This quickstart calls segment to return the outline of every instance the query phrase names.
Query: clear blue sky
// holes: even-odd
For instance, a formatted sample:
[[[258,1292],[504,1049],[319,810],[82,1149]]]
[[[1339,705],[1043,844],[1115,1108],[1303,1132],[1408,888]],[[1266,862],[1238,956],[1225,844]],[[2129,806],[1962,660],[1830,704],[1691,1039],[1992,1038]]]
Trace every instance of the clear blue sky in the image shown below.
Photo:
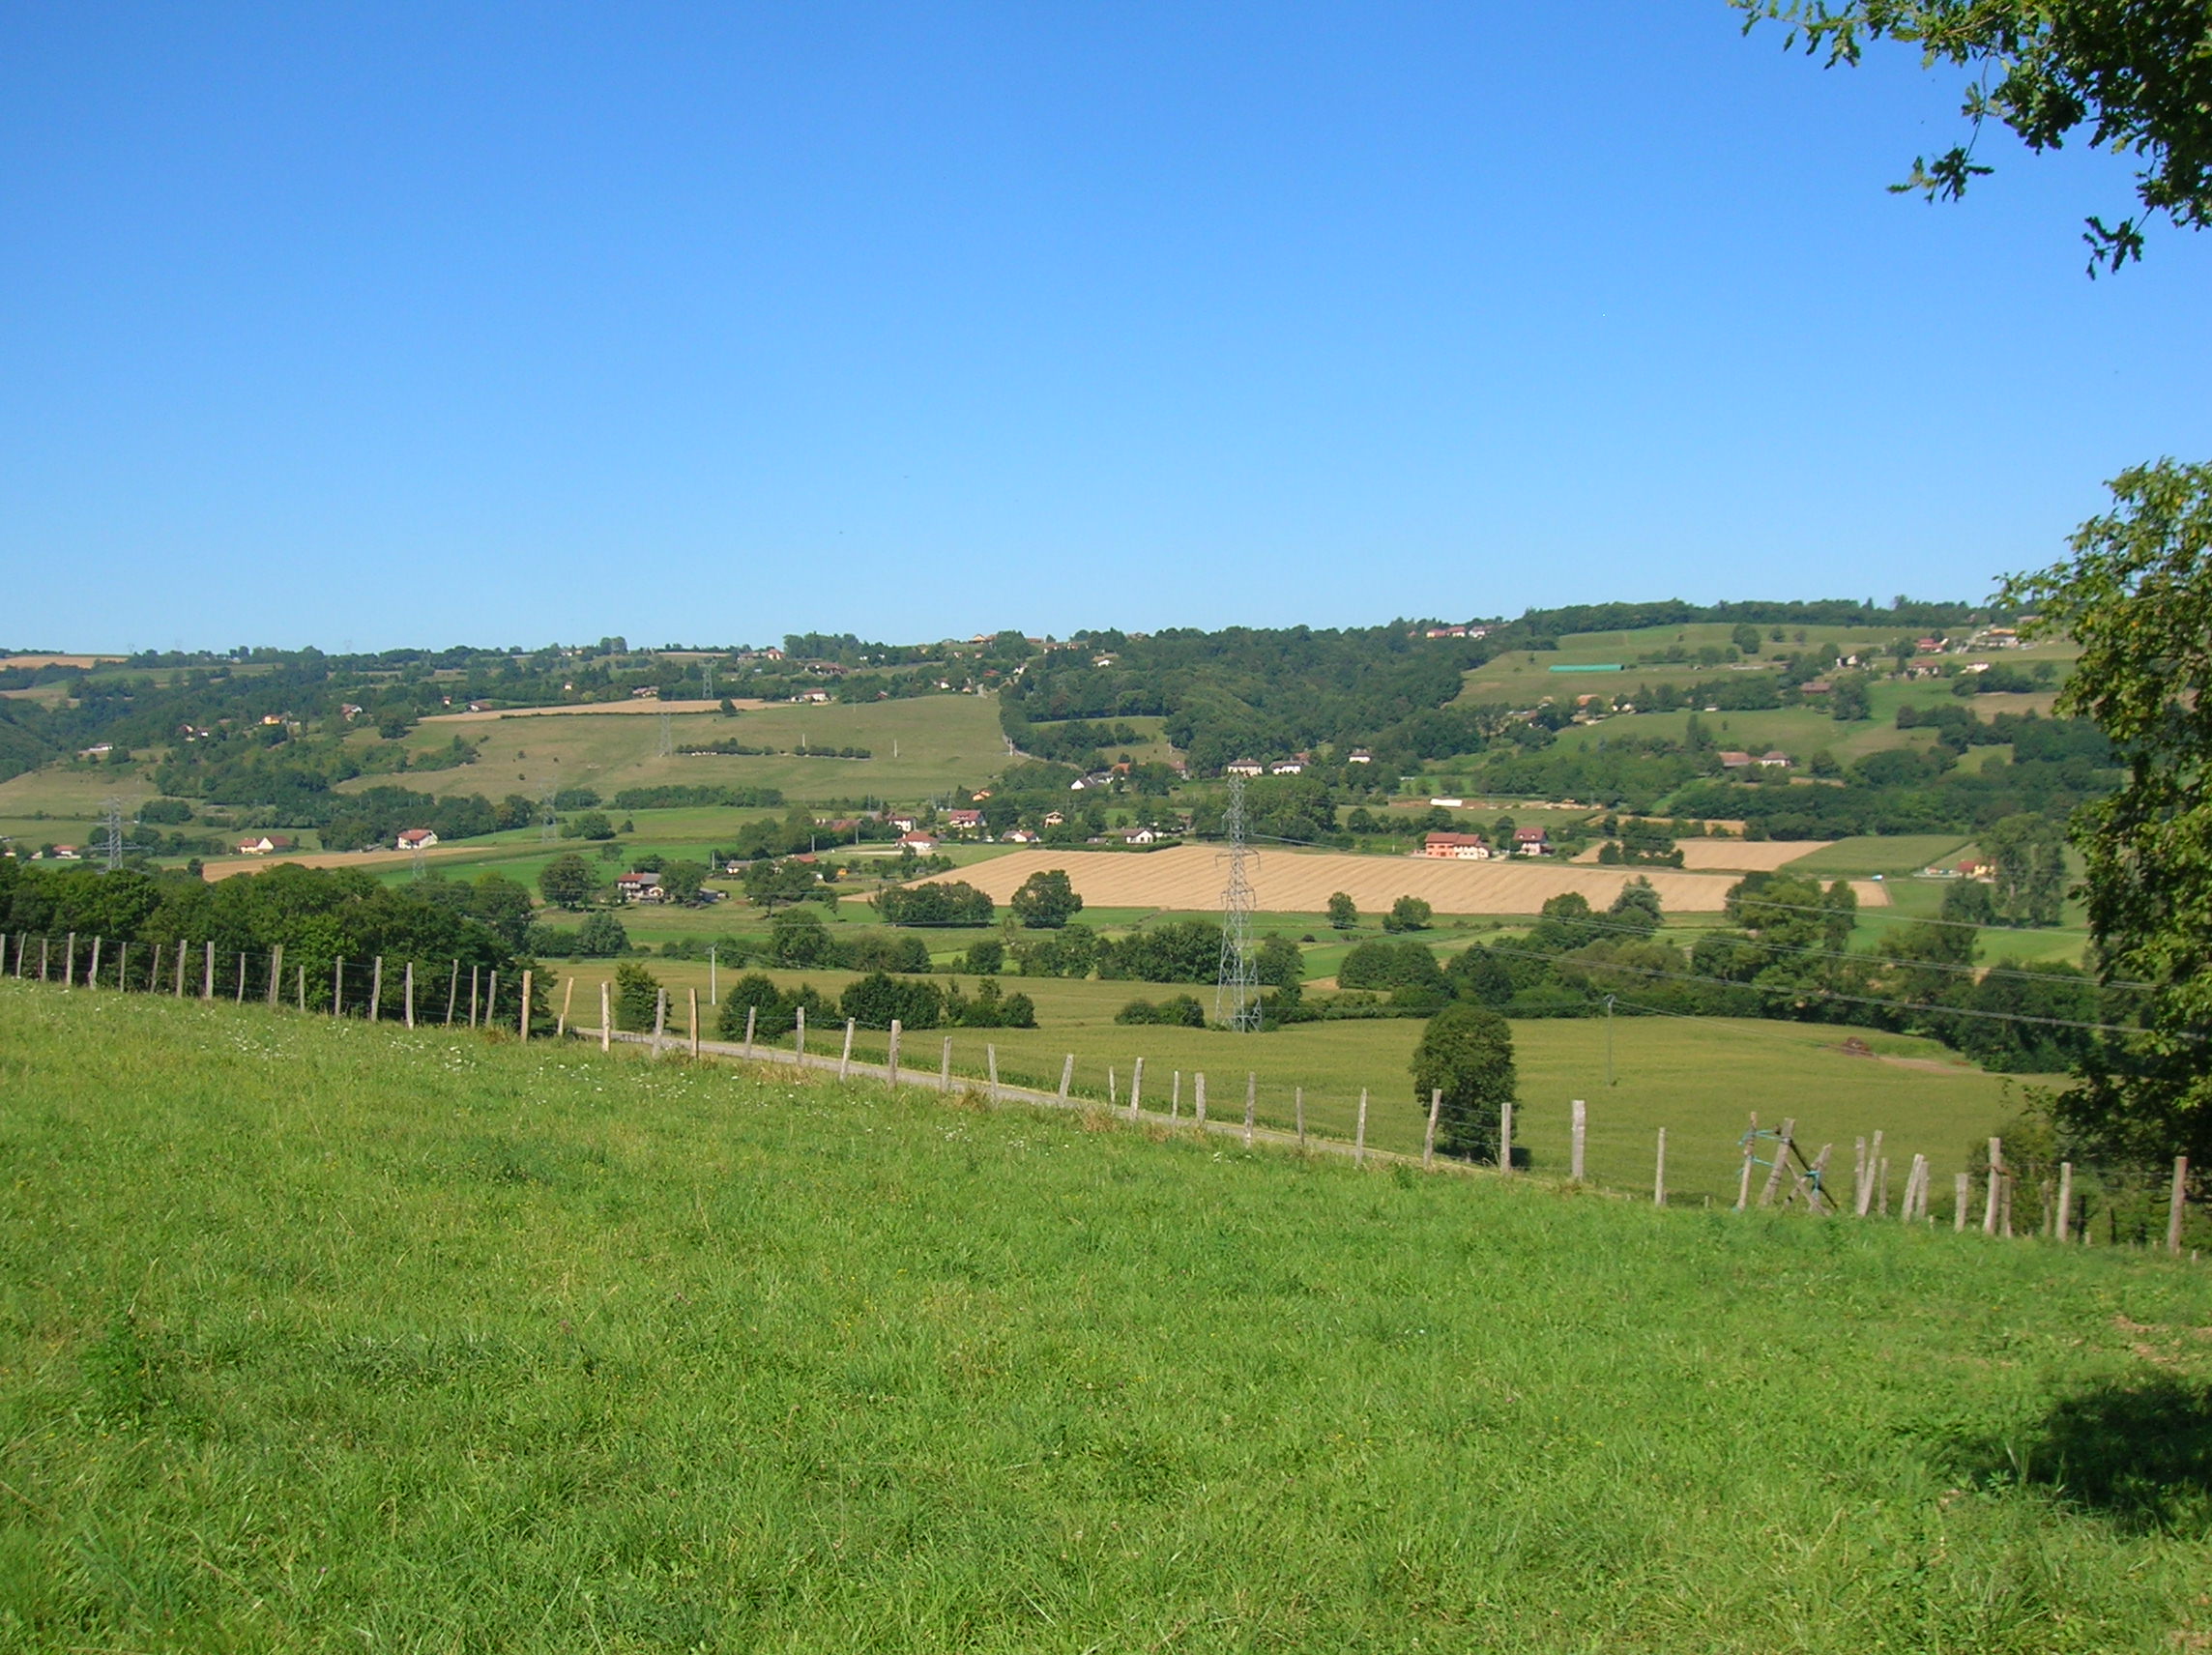
[[[1985,595],[1998,571],[2050,561],[2125,464],[2212,453],[2212,239],[2155,233],[2148,265],[2088,281],[2079,219],[2128,206],[2125,163],[2081,153],[2032,160],[1993,132],[1998,174],[1954,208],[1887,195],[1882,187],[1957,132],[1955,89],[1901,50],[1826,73],[1711,0],[1571,8],[1486,5],[154,6],[73,3],[0,10],[0,643],[67,647],[753,641],[810,626],[903,640],[1000,627],[1376,622],[1619,597]]]

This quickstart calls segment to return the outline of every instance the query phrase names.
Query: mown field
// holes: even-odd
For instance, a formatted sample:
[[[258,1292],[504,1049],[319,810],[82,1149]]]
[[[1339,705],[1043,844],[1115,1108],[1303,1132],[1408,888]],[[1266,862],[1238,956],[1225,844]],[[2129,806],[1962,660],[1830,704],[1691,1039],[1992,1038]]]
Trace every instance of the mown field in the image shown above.
[[[0,1242],[0,1642],[15,1648],[420,1649],[2105,1651],[2192,1649],[2212,1636],[2211,1281],[2187,1263],[1796,1217],[1656,1211],[1528,1179],[1421,1177],[1020,1112],[565,1048],[0,983],[0,1133],[12,1177]]]

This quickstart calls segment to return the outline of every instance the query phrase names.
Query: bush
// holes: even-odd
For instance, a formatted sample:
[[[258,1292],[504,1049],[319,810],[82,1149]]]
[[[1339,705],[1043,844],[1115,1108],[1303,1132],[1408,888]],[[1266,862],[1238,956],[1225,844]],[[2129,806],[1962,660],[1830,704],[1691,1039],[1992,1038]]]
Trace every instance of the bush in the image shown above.
[[[978,940],[970,946],[965,955],[965,969],[976,975],[994,975],[1003,969],[1005,957],[1004,944],[995,938]]]
[[[1176,983],[1214,982],[1220,968],[1222,934],[1218,921],[1191,920],[1165,922],[1135,931],[1120,941],[1100,944],[1097,970],[1102,979]]]
[[[1115,1021],[1122,1025],[1151,1025],[1204,1029],[1207,1023],[1205,1008],[1197,999],[1188,995],[1178,995],[1156,1003],[1140,999],[1129,1002],[1117,1015]]]
[[[617,967],[615,976],[615,1007],[617,1029],[634,1032],[650,1031],[654,1027],[660,985],[658,979],[642,965],[626,961]]]
[[[1099,957],[1100,944],[1096,933],[1088,927],[1073,924],[1062,930],[1018,941],[1012,952],[1022,976],[1076,978],[1088,977]]]
[[[996,909],[990,896],[962,881],[886,888],[870,900],[887,924],[914,926],[975,926],[991,924]]]
[[[879,970],[847,985],[839,1001],[839,1012],[861,1027],[873,1030],[888,1030],[895,1018],[906,1031],[937,1028],[944,1011],[944,995],[938,985],[927,980],[900,980]]]
[[[1358,944],[1347,954],[1338,971],[1337,980],[1341,988],[1390,990],[1406,988],[1442,992],[1446,989],[1446,978],[1429,946],[1412,940],[1401,943],[1371,941]]]
[[[575,934],[576,943],[575,953],[584,957],[605,958],[619,956],[628,951],[630,944],[625,926],[613,914],[595,913],[586,915]]]
[[[931,968],[927,947],[919,938],[881,931],[863,931],[838,944],[835,949],[835,960],[847,969],[870,973],[926,973]]]
[[[168,798],[157,798],[145,801],[140,805],[137,815],[140,822],[166,825],[179,825],[190,822],[193,816],[192,805],[185,799]]]
[[[804,984],[790,992],[779,991],[773,981],[762,973],[748,973],[731,986],[724,1000],[719,1018],[719,1031],[725,1039],[742,1039],[745,1033],[748,1007],[755,1013],[755,1038],[763,1041],[781,1038],[795,1031],[799,1011],[803,1008],[809,1027],[818,1029],[838,1021],[838,1009],[813,986]]]
[[[1391,933],[1429,928],[1433,919],[1433,907],[1428,901],[1409,895],[1401,895],[1382,920],[1383,929]]]
[[[775,914],[771,921],[770,956],[776,965],[793,968],[822,967],[831,963],[834,949],[828,928],[818,915],[806,909],[788,909]]]
[[[1036,1024],[1033,1003],[1029,996],[1019,992],[1004,995],[997,979],[984,979],[973,1000],[963,995],[956,981],[945,993],[945,1020],[947,1025],[970,1028],[1035,1028]]]

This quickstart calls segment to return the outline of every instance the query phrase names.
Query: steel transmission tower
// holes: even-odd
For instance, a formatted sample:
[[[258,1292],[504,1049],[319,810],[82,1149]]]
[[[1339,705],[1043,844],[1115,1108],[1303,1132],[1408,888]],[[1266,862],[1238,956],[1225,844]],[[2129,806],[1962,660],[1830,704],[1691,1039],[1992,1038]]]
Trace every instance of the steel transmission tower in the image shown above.
[[[671,713],[662,711],[658,715],[658,743],[657,756],[664,757],[672,756],[674,751]]]
[[[124,853],[123,819],[123,806],[120,798],[110,798],[104,801],[102,827],[105,867],[111,871],[121,868]]]
[[[1214,1022],[1234,1031],[1259,1031],[1262,1012],[1251,937],[1251,919],[1256,898],[1245,869],[1250,853],[1245,837],[1244,777],[1234,773],[1230,778],[1224,827],[1228,839],[1228,880],[1224,890],[1222,937],[1214,1010]]]
[[[540,803],[541,842],[554,842],[558,834],[558,822],[557,799],[559,785],[557,779],[544,783]]]

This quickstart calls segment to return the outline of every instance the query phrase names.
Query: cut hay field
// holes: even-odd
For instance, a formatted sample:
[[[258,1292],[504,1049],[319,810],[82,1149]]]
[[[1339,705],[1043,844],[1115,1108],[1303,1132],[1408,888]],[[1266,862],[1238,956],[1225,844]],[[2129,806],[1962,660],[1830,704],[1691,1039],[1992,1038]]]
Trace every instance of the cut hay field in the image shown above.
[[[1718,912],[1733,877],[1665,869],[1613,869],[1528,858],[1475,862],[1271,851],[1260,854],[1251,876],[1260,907],[1284,912],[1322,913],[1331,892],[1347,891],[1364,911],[1386,910],[1402,894],[1423,898],[1442,914],[1534,915],[1549,897],[1576,890],[1600,909],[1612,903],[1629,878],[1649,877],[1668,914]],[[1225,877],[1219,852],[1209,847],[1182,846],[1148,854],[1027,850],[920,882],[965,881],[1004,904],[1032,873],[1063,868],[1086,904],[1109,908],[1218,909]],[[1862,906],[1880,907],[1888,900],[1880,883],[1852,882]]]
[[[946,1650],[1927,1652],[2175,1651],[2212,1640],[2212,1273],[2182,1262],[1773,1214],[1663,1213],[1529,1178],[1423,1177],[1037,1113],[554,1046],[26,986],[0,982],[0,1147],[12,1172],[0,1245],[0,1644],[24,1649]]]
[[[1685,838],[1676,843],[1683,856],[1683,872],[1768,872],[1794,866],[1831,842],[1823,841],[1751,841],[1735,838]],[[1573,859],[1577,865],[1596,865],[1603,846],[1590,846]]]

